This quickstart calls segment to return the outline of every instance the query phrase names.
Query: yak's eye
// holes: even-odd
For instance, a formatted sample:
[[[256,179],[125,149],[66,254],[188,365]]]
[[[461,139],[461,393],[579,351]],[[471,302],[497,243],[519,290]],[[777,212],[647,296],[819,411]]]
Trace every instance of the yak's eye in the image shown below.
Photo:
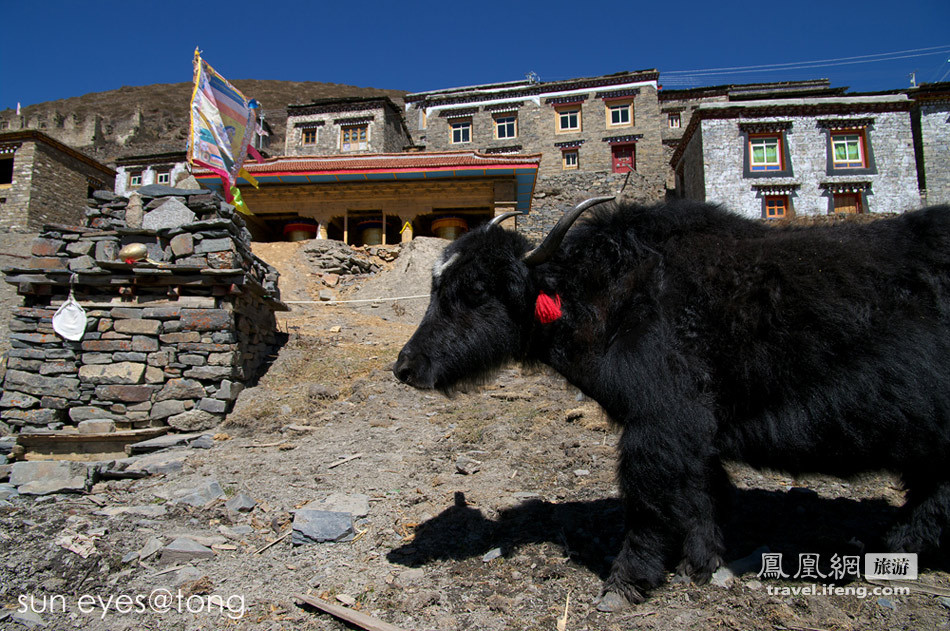
[[[484,283],[479,280],[475,280],[466,284],[463,289],[463,298],[468,305],[473,306],[477,306],[483,304],[488,298],[488,292]]]

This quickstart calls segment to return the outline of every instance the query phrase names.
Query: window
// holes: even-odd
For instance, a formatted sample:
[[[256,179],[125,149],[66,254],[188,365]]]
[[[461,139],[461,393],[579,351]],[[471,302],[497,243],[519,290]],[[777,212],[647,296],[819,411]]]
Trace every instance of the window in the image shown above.
[[[833,132],[831,136],[833,169],[858,169],[867,167],[866,154],[863,133],[855,131]]]
[[[13,174],[14,158],[0,158],[0,187],[7,188],[11,186],[13,181]]]
[[[509,139],[517,137],[517,117],[513,114],[505,114],[494,116],[495,132],[495,139]]]
[[[835,214],[858,214],[862,212],[862,202],[860,193],[836,193],[833,195],[834,211]]]
[[[770,195],[765,197],[765,218],[770,219],[776,219],[788,216],[789,208],[789,199],[787,195]]]
[[[129,187],[137,187],[142,185],[142,172],[131,172],[129,175]]]
[[[304,128],[302,131],[302,145],[311,145],[316,144],[317,140],[317,130],[316,126],[311,128]]]
[[[777,135],[764,135],[760,136],[750,136],[749,141],[749,169],[754,172],[771,171],[781,171],[783,167],[782,162],[782,156],[781,137]]]
[[[668,126],[672,129],[676,129],[681,127],[681,118],[680,113],[668,113]]]
[[[159,172],[157,175],[156,182],[159,184],[163,184],[165,185],[170,184],[170,172],[166,171],[164,172]]]
[[[368,124],[348,126],[341,128],[341,151],[353,151],[366,150],[368,147],[367,139],[368,135]]]
[[[564,107],[557,110],[557,132],[561,133],[566,132],[581,131],[581,111],[580,106]]]
[[[574,149],[562,151],[562,170],[575,170],[579,168],[579,161],[578,150]]]
[[[450,122],[451,136],[451,143],[456,144],[467,143],[471,142],[472,130],[472,119],[457,119],[457,120]]]
[[[607,104],[607,127],[628,127],[633,125],[633,105],[631,101],[623,101],[621,102],[613,102]]]

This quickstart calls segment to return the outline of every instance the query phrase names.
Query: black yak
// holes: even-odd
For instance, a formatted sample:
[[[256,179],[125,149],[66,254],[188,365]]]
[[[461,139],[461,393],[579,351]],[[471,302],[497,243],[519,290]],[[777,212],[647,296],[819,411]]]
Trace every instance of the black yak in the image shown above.
[[[625,508],[625,539],[605,585],[600,607],[607,611],[643,599],[673,565],[697,582],[706,582],[721,561],[724,545],[717,514],[729,488],[724,459],[794,473],[821,472],[845,477],[874,469],[898,473],[908,492],[902,518],[885,536],[892,551],[916,552],[937,549],[950,519],[950,230],[950,207],[934,207],[872,222],[798,227],[764,225],[708,204],[673,202],[651,206],[601,204],[568,232],[584,205],[567,214],[540,246],[530,252],[527,239],[492,222],[449,245],[433,272],[431,303],[421,325],[402,350],[393,368],[396,378],[412,386],[447,391],[484,379],[509,360],[546,363],[597,403],[620,428],[618,477]]]

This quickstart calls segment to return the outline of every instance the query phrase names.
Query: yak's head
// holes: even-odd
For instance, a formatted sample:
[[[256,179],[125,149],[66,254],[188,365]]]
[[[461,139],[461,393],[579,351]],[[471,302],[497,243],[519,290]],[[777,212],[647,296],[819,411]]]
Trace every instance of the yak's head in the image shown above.
[[[421,389],[438,389],[447,393],[461,387],[482,382],[507,362],[523,356],[533,319],[537,289],[532,278],[532,269],[548,260],[557,250],[570,225],[589,207],[612,198],[593,198],[566,213],[538,247],[530,251],[527,240],[516,232],[503,229],[499,223],[520,213],[507,213],[495,218],[488,224],[467,234],[447,247],[433,269],[430,304],[420,326],[401,351],[392,370],[400,381]]]

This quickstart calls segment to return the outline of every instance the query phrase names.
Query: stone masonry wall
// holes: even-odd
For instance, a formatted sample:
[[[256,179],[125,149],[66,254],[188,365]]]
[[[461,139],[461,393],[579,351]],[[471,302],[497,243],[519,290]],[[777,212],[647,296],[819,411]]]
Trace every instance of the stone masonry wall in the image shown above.
[[[682,192],[683,197],[691,200],[700,201],[706,201],[705,186],[705,170],[703,160],[703,135],[698,133],[692,135],[680,161],[676,188]]]
[[[111,190],[114,186],[114,178],[91,166],[42,142],[24,141],[15,151],[13,182],[11,188],[5,189],[0,197],[6,197],[0,216],[0,231],[39,231],[43,225],[50,223],[80,224],[83,219],[89,187]]]
[[[557,109],[542,96],[539,101],[531,98],[515,99],[510,103],[435,110],[428,116],[425,130],[416,130],[419,141],[429,151],[454,150],[475,150],[481,152],[542,153],[538,178],[575,179],[578,187],[586,186],[590,174],[612,174],[613,168],[610,139],[630,137],[626,142],[635,142],[636,161],[635,176],[628,185],[637,189],[636,196],[658,202],[664,197],[668,163],[661,141],[662,124],[655,86],[644,84],[637,88],[633,97],[633,124],[626,127],[608,127],[605,100],[596,95],[611,92],[611,87],[592,88],[581,103],[580,131],[563,133],[557,131]],[[513,138],[495,139],[495,116],[510,113],[517,116],[517,136]],[[451,142],[451,123],[460,118],[471,118],[472,142],[457,144]],[[579,169],[564,171],[562,163],[562,147],[564,143],[577,143]],[[418,126],[420,119],[417,108],[406,111],[406,119],[410,125]]]
[[[0,198],[5,199],[0,206],[0,231],[7,232],[23,232],[28,230],[29,205],[33,171],[32,167],[37,143],[29,142],[24,142],[13,153],[13,180],[9,188],[0,191]]]
[[[92,188],[103,188],[111,191],[114,186],[114,179],[106,181],[103,173],[76,159],[42,143],[36,143],[33,165],[33,174],[28,225],[30,229],[39,230],[43,225],[53,223],[80,224],[83,219],[91,181],[98,183]]]
[[[11,345],[0,405],[0,424],[17,428],[54,429],[93,420],[111,421],[120,430],[166,425],[185,431],[209,428],[221,421],[245,384],[254,379],[278,342],[274,312],[280,308],[276,271],[249,253],[250,236],[233,208],[203,191],[184,191],[162,187],[144,187],[132,200],[99,193],[100,203],[88,209],[87,227],[49,226],[34,243],[31,267],[6,270],[8,282],[18,284],[25,304],[14,311],[10,326]],[[82,340],[70,341],[53,332],[52,317],[71,289],[86,312],[87,322]],[[150,260],[129,263],[116,259],[119,248],[132,242],[147,245]]]
[[[336,121],[358,120],[368,124],[367,149],[347,152],[356,154],[400,152],[410,141],[397,114],[384,105],[356,110],[332,111],[323,111],[315,113],[296,114],[292,110],[287,120],[287,131],[284,150],[284,155],[292,156],[301,155],[337,155],[341,153],[341,128],[348,123]],[[304,125],[309,123],[317,129],[316,143],[306,145],[302,144]]]
[[[775,120],[792,122],[786,134],[793,173],[791,177],[743,178],[744,137],[736,119],[706,119],[701,124],[706,201],[722,204],[737,213],[753,218],[762,218],[762,195],[754,185],[796,185],[791,202],[796,215],[812,215],[829,214],[829,192],[823,186],[853,182],[869,182],[866,213],[900,213],[920,207],[910,116],[908,112],[880,112],[874,114],[869,136],[876,172],[871,174],[826,174],[828,136],[819,126],[815,116],[780,116],[776,118],[756,118],[757,123]],[[821,115],[821,119],[839,118],[833,115]]]
[[[939,204],[950,204],[950,143],[950,100],[926,102],[921,104],[920,111],[921,140],[926,180],[926,203],[930,205]]]

